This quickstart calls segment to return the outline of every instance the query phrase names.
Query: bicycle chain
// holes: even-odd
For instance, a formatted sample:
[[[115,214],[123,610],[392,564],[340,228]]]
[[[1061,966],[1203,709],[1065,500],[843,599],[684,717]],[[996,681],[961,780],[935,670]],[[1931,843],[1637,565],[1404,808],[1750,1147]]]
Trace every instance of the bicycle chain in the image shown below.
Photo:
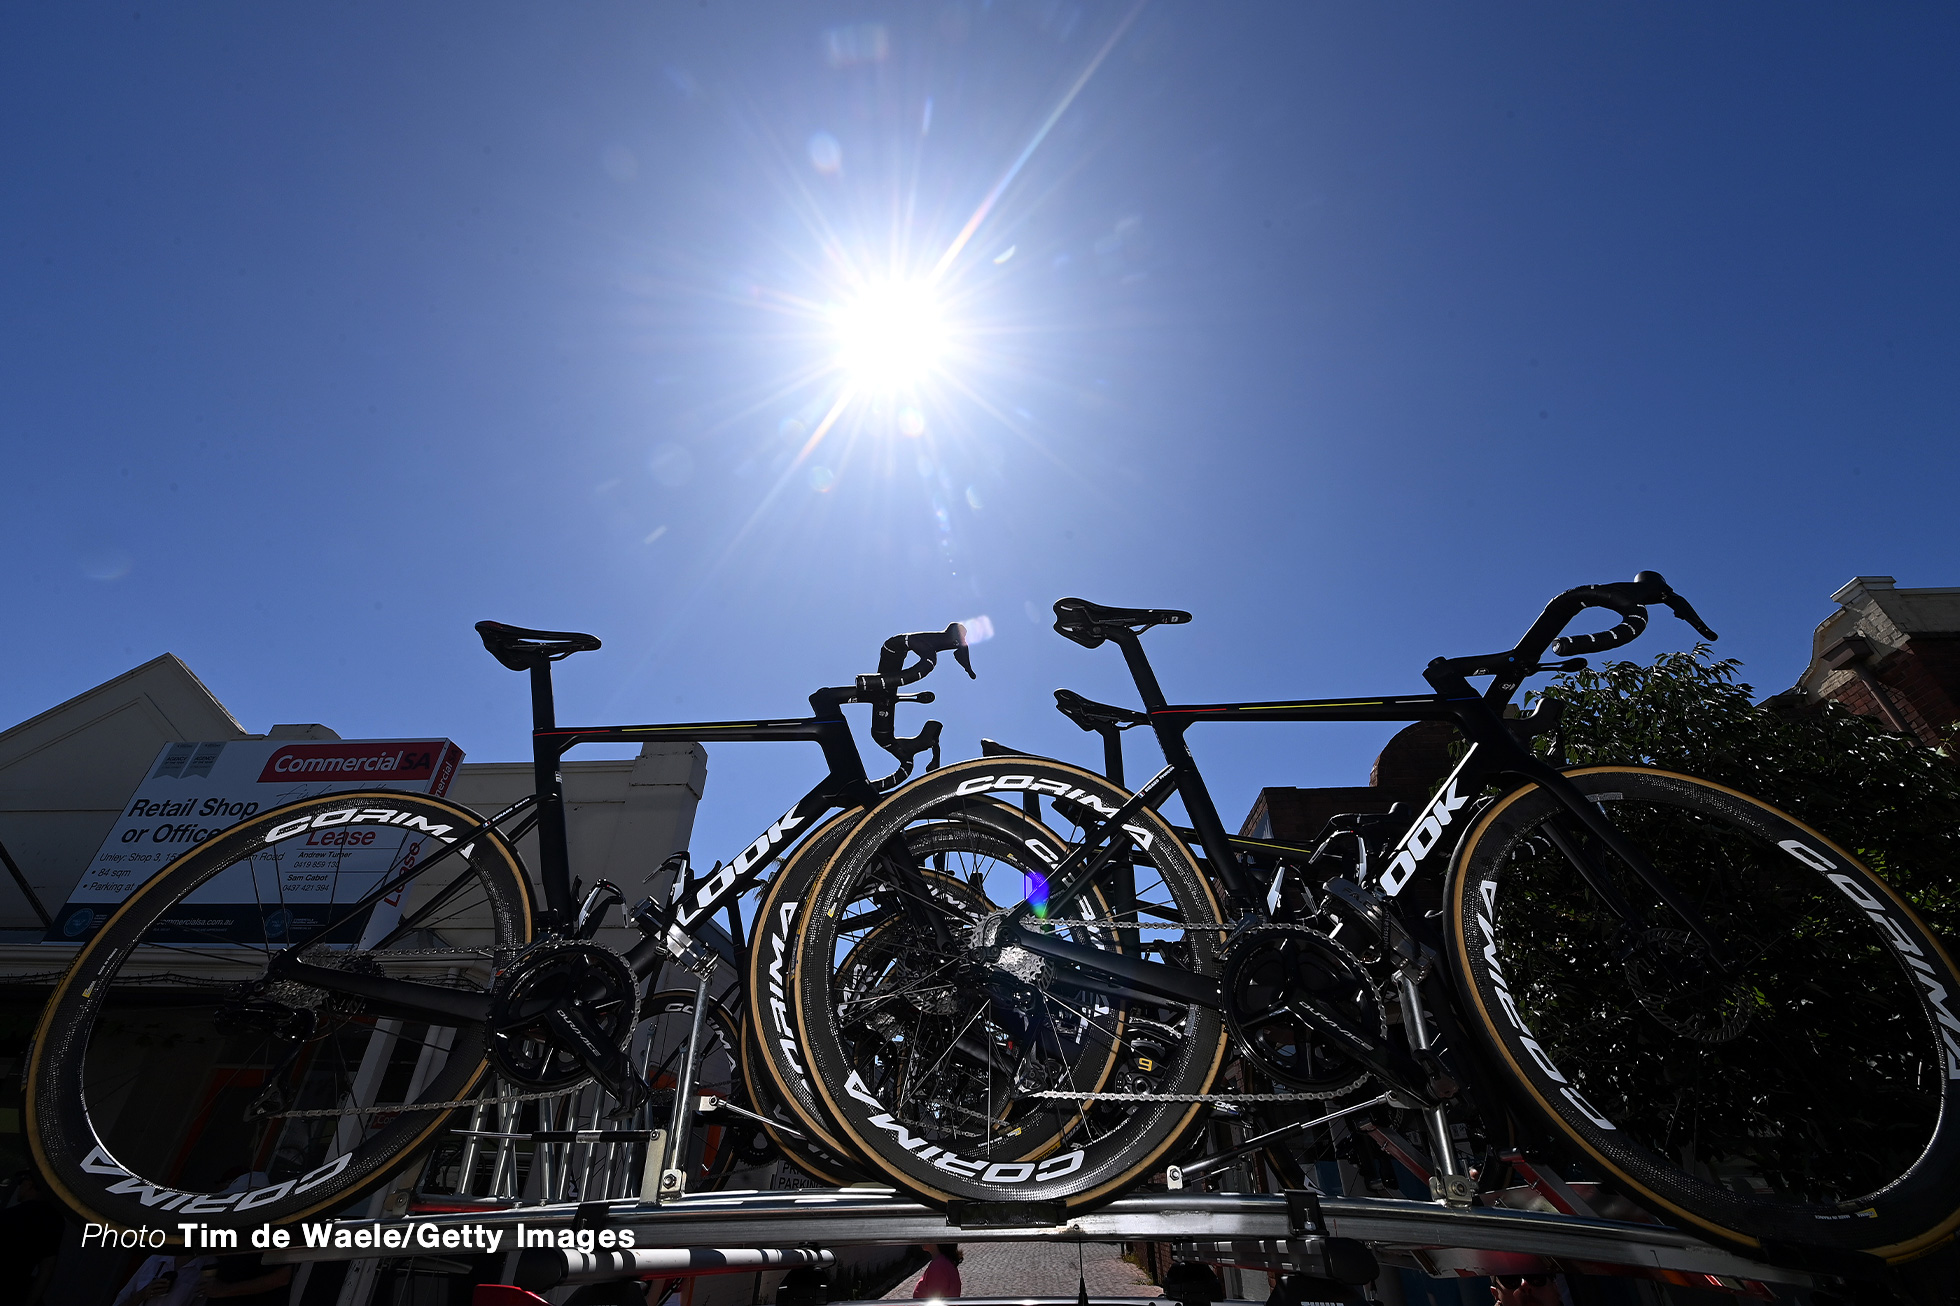
[[[1324,1102],[1331,1099],[1307,1094],[1172,1094],[1109,1092],[1071,1092],[1060,1090],[1041,1090],[1020,1096],[1046,1100],[1187,1103],[1211,1104],[1236,1103]],[[1166,923],[1143,925],[1147,929],[1177,930],[1186,932],[1218,930],[1245,934],[1276,931],[1323,934],[1317,927],[1296,923],[1263,922],[1247,926],[1241,931],[1237,925],[1221,922]],[[1063,924],[1067,922],[1043,922],[1047,924]],[[1117,928],[1131,928],[1126,923]]]
[[[1303,1094],[1163,1094],[1042,1090],[1018,1095],[1023,1098],[1078,1101],[1101,1100],[1131,1102],[1258,1103],[1326,1100]],[[478,1099],[359,1108],[321,1109],[275,1113],[266,1118],[275,1119],[322,1118],[457,1109],[568,1096],[589,1085],[582,1085],[569,1089]],[[1233,930],[1238,927],[1223,922],[1185,922],[1142,925],[1138,928],[1190,931]],[[485,950],[386,950],[383,955],[394,957],[421,956],[489,955]],[[1274,930],[1319,933],[1314,927],[1298,924],[1267,922],[1246,927],[1245,933]],[[1072,923],[1064,921],[1043,922],[1058,927]]]

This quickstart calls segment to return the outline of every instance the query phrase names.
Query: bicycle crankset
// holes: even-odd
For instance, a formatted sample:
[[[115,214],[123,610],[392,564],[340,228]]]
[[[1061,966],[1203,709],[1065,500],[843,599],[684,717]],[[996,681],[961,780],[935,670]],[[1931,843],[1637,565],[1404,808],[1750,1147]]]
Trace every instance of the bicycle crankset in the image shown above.
[[[1385,1004],[1358,959],[1326,935],[1302,929],[1265,928],[1251,930],[1232,942],[1223,961],[1222,982],[1229,1028],[1246,1055],[1268,1074],[1312,1097],[1336,1097],[1360,1087],[1369,1076],[1368,1066],[1342,1049],[1341,1028],[1329,1032],[1330,1017],[1379,1049],[1387,1043]]]
[[[551,939],[525,949],[502,974],[493,992],[488,1027],[490,1058],[507,1081],[536,1090],[567,1088],[588,1077],[596,1077],[619,1102],[618,1114],[628,1113],[646,1101],[650,1091],[625,1054],[638,1016],[639,980],[619,955],[596,944]]]

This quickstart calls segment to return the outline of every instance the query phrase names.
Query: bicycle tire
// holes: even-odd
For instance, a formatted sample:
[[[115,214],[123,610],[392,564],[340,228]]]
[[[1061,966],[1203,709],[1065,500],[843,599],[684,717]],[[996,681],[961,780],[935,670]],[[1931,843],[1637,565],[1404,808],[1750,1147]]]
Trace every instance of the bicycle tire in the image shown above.
[[[801,910],[819,873],[865,812],[859,807],[836,815],[803,841],[767,883],[757,909],[746,975],[749,1027],[755,1034],[745,1044],[751,1090],[763,1105],[757,1109],[778,1123],[769,1133],[793,1163],[819,1181],[839,1187],[864,1180],[868,1173],[861,1157],[838,1136],[809,1077],[792,1008],[795,939],[801,928]],[[1018,810],[1000,803],[965,804],[952,818],[973,830],[1007,838],[1030,837],[1043,831]],[[933,832],[929,856],[944,857],[959,851],[962,836],[949,828]],[[782,1125],[804,1134],[803,1139],[784,1131]]]
[[[878,869],[892,840],[920,822],[943,823],[966,807],[1043,795],[1109,814],[1130,796],[1100,776],[1044,758],[1005,757],[955,764],[914,781],[874,808],[840,845],[812,888],[797,943],[794,993],[800,1039],[828,1118],[869,1164],[903,1190],[933,1206],[959,1201],[1044,1201],[1082,1211],[1115,1197],[1187,1142],[1204,1117],[1201,1103],[1088,1100],[1090,1092],[1132,1092],[1181,1097],[1206,1091],[1222,1061],[1226,1039],[1221,1015],[1207,1007],[1112,995],[1096,981],[1016,957],[974,951],[942,920],[948,943],[902,922],[900,913],[948,909],[905,894]],[[1172,829],[1148,810],[1128,824],[1156,911],[1175,922],[1218,920],[1218,902]],[[1047,926],[1080,942],[1114,951],[1155,949],[1197,975],[1217,976],[1221,931],[1175,929],[1161,939],[1140,917],[1089,904],[1078,918],[1054,915]],[[997,864],[968,871],[976,892],[1005,876],[1013,891],[978,894],[982,902],[1015,901],[1067,852],[1068,837],[1047,828],[989,850]],[[839,1017],[845,1005],[891,1018],[884,1045],[866,1048],[852,1034],[875,1023],[867,1016]],[[939,1052],[922,1074],[896,1072],[920,1045],[919,1063]],[[1085,1099],[1034,1099],[1027,1093],[1044,1084]],[[868,899],[876,909],[852,916],[851,906]],[[1083,1073],[1068,1059],[1071,1036]],[[1004,1081],[999,1064],[1009,1058],[1014,1070]],[[941,1070],[957,1050],[967,1059]],[[981,1062],[971,1048],[991,1049]]]
[[[285,875],[329,875],[329,905],[367,847],[392,871],[419,864],[431,839],[448,844],[481,822],[469,809],[431,797],[373,790],[307,798],[246,819],[179,857],[132,893],[78,953],[43,1010],[27,1071],[26,1130],[35,1160],[56,1195],[84,1219],[125,1228],[193,1219],[215,1227],[288,1223],[340,1207],[389,1181],[438,1135],[451,1111],[415,1105],[465,1099],[476,1091],[486,1069],[486,1038],[480,1023],[446,1026],[369,1014],[365,1002],[286,982],[259,984],[274,948],[303,939],[318,910],[287,899]],[[309,949],[308,961],[480,990],[531,936],[533,900],[520,861],[503,837],[488,832],[404,891],[404,919],[448,945],[441,949]],[[217,924],[191,899],[230,870],[228,902],[247,891],[258,910]],[[285,1090],[268,1114],[252,1114],[267,1089]],[[233,1170],[243,1171],[246,1191],[228,1191]],[[305,1109],[332,1109],[329,1118],[285,1115]],[[131,1009],[145,1012],[140,1024],[120,1018]],[[344,901],[365,890],[369,881],[348,887]]]
[[[790,1005],[793,976],[793,945],[801,906],[818,872],[865,813],[860,807],[835,815],[802,841],[766,884],[756,911],[744,985],[748,1001],[747,1034],[743,1044],[746,1072],[759,1112],[777,1123],[765,1127],[785,1157],[806,1174],[824,1184],[839,1188],[866,1178],[856,1153],[833,1133],[810,1082]]]
[[[1951,998],[1960,988],[1950,957],[1903,900],[1847,851],[1799,821],[1739,791],[1689,776],[1642,767],[1579,768],[1565,773],[1692,903],[1731,957],[1726,970],[1626,867],[1583,834],[1545,790],[1531,785],[1497,799],[1469,828],[1452,864],[1447,901],[1450,963],[1473,1029],[1527,1104],[1612,1185],[1660,1217],[1742,1248],[1773,1242],[1831,1247],[1900,1260],[1928,1251],[1960,1228],[1960,1037]],[[1653,925],[1629,937],[1553,844],[1554,831],[1605,871]]]

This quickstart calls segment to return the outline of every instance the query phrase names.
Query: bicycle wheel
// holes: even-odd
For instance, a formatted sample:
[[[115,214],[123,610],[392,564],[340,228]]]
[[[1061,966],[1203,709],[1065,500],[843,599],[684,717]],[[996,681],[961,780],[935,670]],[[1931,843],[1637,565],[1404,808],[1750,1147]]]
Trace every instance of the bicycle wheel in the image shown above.
[[[866,1178],[863,1162],[830,1123],[808,1073],[791,1005],[794,971],[794,941],[801,929],[801,911],[817,876],[864,814],[862,808],[837,814],[802,843],[768,883],[756,913],[757,923],[746,976],[750,1029],[757,1033],[745,1043],[749,1080],[763,1113],[780,1124],[769,1133],[794,1164],[821,1182],[840,1187]],[[962,800],[947,819],[974,831],[983,853],[999,849],[999,840],[1038,837],[1047,832],[1015,808],[996,802],[978,803]],[[945,826],[920,837],[917,864],[937,863],[942,871],[947,859],[972,850],[973,840],[963,839],[957,829]]]
[[[778,1123],[768,1134],[793,1164],[819,1182],[840,1187],[865,1178],[855,1152],[832,1131],[810,1081],[790,1005],[794,944],[802,905],[819,871],[863,815],[861,807],[837,814],[800,843],[767,883],[757,909],[745,980],[748,1000],[748,1036],[744,1043],[745,1065],[758,1102],[757,1111]]]
[[[646,1018],[639,1032],[636,1062],[653,1092],[646,1109],[646,1127],[665,1130],[670,1125],[673,1099],[682,1071],[697,998],[693,991],[678,989],[653,992],[641,1006]],[[736,1172],[765,1164],[776,1155],[771,1138],[758,1123],[727,1113],[694,1113],[681,1163],[690,1193],[718,1188]],[[737,1014],[711,998],[696,1053],[695,1096],[719,1098],[741,1108],[755,1109],[742,1066],[742,1026]]]
[[[865,1181],[867,1175],[861,1164],[817,1141],[809,1124],[776,1093],[764,1065],[767,1056],[753,1034],[752,1013],[744,1020],[743,1063],[752,1109],[772,1122],[762,1127],[765,1136],[794,1168],[819,1185],[840,1188]]]
[[[466,809],[434,798],[358,791],[302,800],[245,820],[183,855],[132,894],[78,954],[43,1011],[27,1071],[27,1131],[36,1161],[60,1197],[85,1219],[130,1228],[189,1219],[215,1226],[289,1222],[340,1206],[389,1180],[439,1132],[449,1110],[435,1105],[469,1097],[485,1071],[486,1041],[480,1021],[386,1009],[368,1000],[264,976],[271,957],[296,943],[312,965],[481,993],[531,933],[531,898],[522,868],[508,842],[490,833],[451,853],[406,891],[400,922],[349,920],[321,939],[336,911],[387,878],[426,862],[480,820]],[[212,903],[249,905],[228,913]]]
[[[1205,1109],[1191,1098],[1207,1089],[1223,1056],[1226,1035],[1217,1010],[1147,997],[1092,970],[1045,960],[1021,947],[990,945],[985,926],[1003,915],[997,905],[1046,897],[1045,873],[1066,853],[1075,832],[1043,826],[1016,839],[959,828],[961,813],[1046,794],[1063,814],[1112,813],[1129,796],[1091,772],[1043,759],[1014,757],[959,763],[915,781],[877,806],[843,842],[812,888],[797,942],[795,1000],[800,1038],[827,1117],[864,1158],[898,1186],[929,1203],[963,1200],[1052,1201],[1080,1209],[1112,1199],[1188,1139]],[[1094,890],[1072,903],[1056,903],[1030,927],[1130,961],[1151,955],[1185,972],[1216,977],[1221,931],[1183,926],[1218,921],[1217,902],[1175,835],[1153,812],[1125,825],[1126,850]]]
[[[1499,800],[1467,831],[1449,882],[1450,958],[1474,1026],[1538,1111],[1613,1183],[1657,1215],[1745,1247],[1771,1240],[1860,1250],[1898,1259],[1922,1252],[1960,1226],[1960,1125],[1953,1096],[1960,1069],[1960,1024],[1952,1007],[1960,982],[1947,955],[1903,901],[1847,852],[1791,817],[1736,791],[1687,776],[1642,768],[1588,767],[1566,774],[1695,908],[1728,956],[1725,969],[1706,944],[1542,789],[1528,786]],[[1631,934],[1580,879],[1558,841],[1604,870],[1649,925]]]

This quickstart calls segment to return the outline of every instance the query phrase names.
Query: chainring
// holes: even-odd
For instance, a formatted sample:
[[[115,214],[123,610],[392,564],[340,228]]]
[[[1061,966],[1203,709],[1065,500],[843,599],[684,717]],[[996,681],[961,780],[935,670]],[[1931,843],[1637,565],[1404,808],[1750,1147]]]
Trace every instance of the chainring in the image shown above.
[[[490,1060],[507,1082],[540,1090],[567,1087],[592,1076],[579,1052],[564,1046],[546,1020],[559,1005],[576,1004],[603,1042],[622,1049],[631,1037],[638,1015],[640,982],[620,955],[593,943],[548,939],[526,949],[503,971],[493,992],[488,1027]]]
[[[1370,1072],[1336,1051],[1311,1024],[1288,1008],[1295,994],[1304,993],[1338,1011],[1358,1028],[1387,1035],[1386,1009],[1381,995],[1358,958],[1325,934],[1297,926],[1270,926],[1250,928],[1227,947],[1221,974],[1227,1024],[1243,1055],[1273,1078],[1295,1088],[1308,1098],[1334,1098],[1366,1084]]]

